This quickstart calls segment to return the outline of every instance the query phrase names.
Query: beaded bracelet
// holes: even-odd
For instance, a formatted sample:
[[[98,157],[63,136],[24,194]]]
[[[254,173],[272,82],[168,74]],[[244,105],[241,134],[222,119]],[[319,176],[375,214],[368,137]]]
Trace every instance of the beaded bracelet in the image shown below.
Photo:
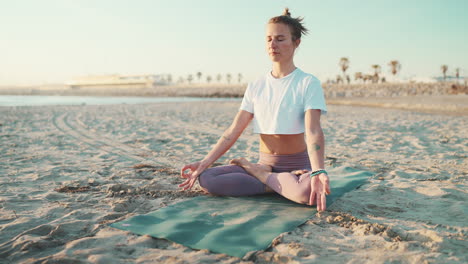
[[[319,170],[311,172],[310,177],[312,177],[322,173],[325,173],[327,175],[329,174],[325,171],[327,170]]]

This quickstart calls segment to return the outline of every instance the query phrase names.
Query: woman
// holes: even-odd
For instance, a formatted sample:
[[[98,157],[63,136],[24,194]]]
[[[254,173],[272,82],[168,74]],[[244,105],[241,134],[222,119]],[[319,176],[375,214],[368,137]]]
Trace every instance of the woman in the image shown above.
[[[261,194],[274,191],[295,202],[312,205],[316,204],[319,211],[326,210],[326,194],[330,194],[329,179],[324,167],[324,136],[320,124],[320,117],[322,112],[326,113],[326,107],[322,88],[319,80],[312,75],[303,72],[295,66],[293,60],[294,54],[301,41],[302,34],[306,34],[307,30],[302,24],[302,18],[292,18],[287,8],[283,15],[271,18],[268,22],[266,32],[267,50],[272,63],[272,70],[263,77],[249,84],[246,90],[240,109],[231,125],[223,134],[217,143],[202,161],[186,165],[181,169],[181,176],[187,180],[178,186],[185,190],[190,189],[198,178],[201,186],[207,192],[218,195],[239,196]],[[251,121],[253,121],[254,132],[260,134],[260,157],[259,164],[253,164],[242,158],[230,160],[230,165],[208,168],[234,144]]]

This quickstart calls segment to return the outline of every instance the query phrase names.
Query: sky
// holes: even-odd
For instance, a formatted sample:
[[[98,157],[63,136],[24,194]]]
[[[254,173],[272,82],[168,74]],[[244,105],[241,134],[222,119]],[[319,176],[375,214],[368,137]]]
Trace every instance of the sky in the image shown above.
[[[348,73],[352,75],[356,72],[371,73],[373,64],[381,65],[383,74],[390,75],[388,63],[392,60],[399,60],[402,66],[400,78],[441,76],[441,65],[448,65],[448,75],[454,75],[455,68],[461,68],[461,75],[468,76],[468,0],[234,0],[22,0],[0,0],[0,85],[24,85],[54,83],[62,83],[80,76],[110,74],[171,74],[174,79],[201,71],[204,76],[230,73],[234,76],[241,72],[244,81],[251,81],[271,70],[271,63],[265,50],[265,26],[270,17],[279,15],[288,6],[293,17],[301,16],[310,33],[304,37],[294,59],[295,65],[305,71],[313,74],[323,81],[340,74],[339,61],[341,57],[348,57],[350,62]]]

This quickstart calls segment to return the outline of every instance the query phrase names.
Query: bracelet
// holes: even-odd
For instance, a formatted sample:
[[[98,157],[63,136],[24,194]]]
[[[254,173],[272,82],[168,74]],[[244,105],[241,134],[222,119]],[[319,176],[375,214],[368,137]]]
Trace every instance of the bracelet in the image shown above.
[[[328,174],[326,171],[326,170],[321,169],[323,170],[319,170],[311,172],[310,177],[312,177],[322,173],[325,173],[327,176]]]

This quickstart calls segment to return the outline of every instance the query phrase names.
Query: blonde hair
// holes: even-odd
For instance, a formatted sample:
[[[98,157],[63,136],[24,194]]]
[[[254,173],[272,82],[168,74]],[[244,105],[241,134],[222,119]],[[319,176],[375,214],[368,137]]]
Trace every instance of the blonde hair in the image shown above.
[[[277,23],[281,23],[287,25],[290,29],[293,41],[298,40],[296,39],[301,39],[302,35],[306,35],[308,33],[308,29],[304,27],[303,22],[302,24],[303,18],[300,17],[294,18],[291,17],[291,13],[289,12],[289,8],[285,8],[285,9],[282,15],[271,18],[268,22],[269,24],[271,23],[275,24]]]

